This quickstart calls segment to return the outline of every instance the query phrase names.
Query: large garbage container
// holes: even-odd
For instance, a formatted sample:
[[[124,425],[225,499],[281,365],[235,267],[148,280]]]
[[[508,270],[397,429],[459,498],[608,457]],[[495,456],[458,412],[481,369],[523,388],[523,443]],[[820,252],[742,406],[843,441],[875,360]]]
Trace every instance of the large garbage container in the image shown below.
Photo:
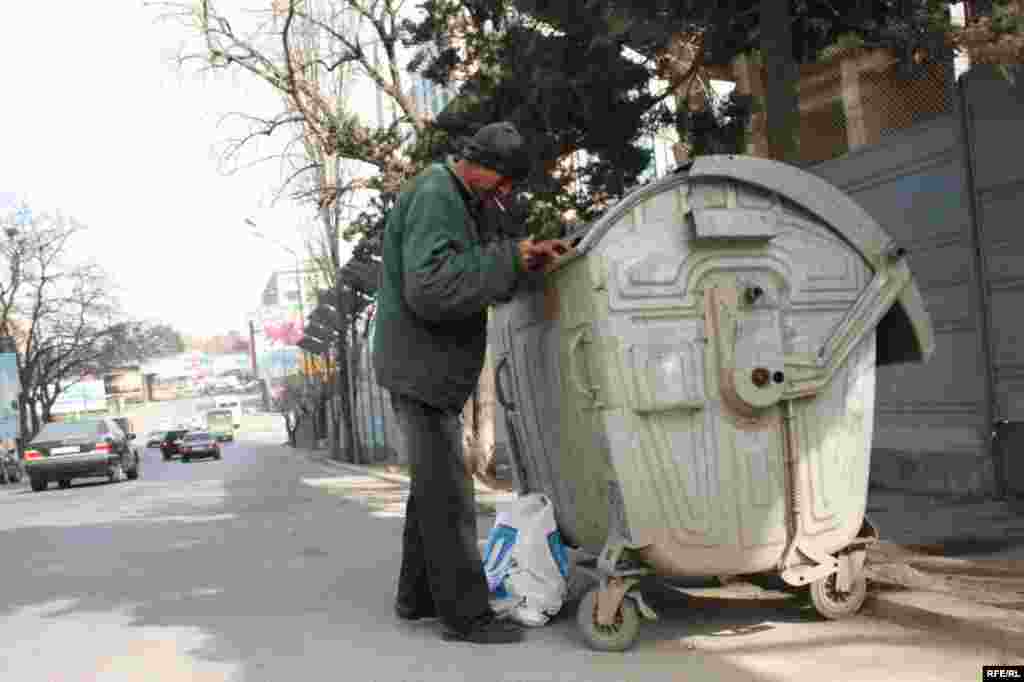
[[[588,230],[574,250],[544,279],[495,311],[492,332],[500,406],[506,417],[520,492],[543,492],[552,499],[565,541],[591,555],[602,586],[581,603],[580,624],[593,647],[618,650],[633,643],[638,611],[650,613],[634,587],[638,576],[713,576],[776,572],[791,586],[809,586],[817,610],[831,619],[857,610],[863,600],[864,545],[878,537],[865,518],[877,364],[926,361],[933,349],[933,331],[903,252],[857,203],[822,179],[785,164],[744,156],[707,156],[675,174],[631,193]]]

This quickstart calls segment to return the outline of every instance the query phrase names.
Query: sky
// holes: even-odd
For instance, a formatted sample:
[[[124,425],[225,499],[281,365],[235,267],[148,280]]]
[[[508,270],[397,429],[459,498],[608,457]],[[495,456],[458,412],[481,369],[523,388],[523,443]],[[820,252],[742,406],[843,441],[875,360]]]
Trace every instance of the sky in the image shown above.
[[[160,10],[140,0],[104,0],[92,3],[66,0],[56,3],[23,1],[0,3],[0,59],[5,73],[0,93],[0,212],[11,202],[28,202],[36,211],[59,210],[85,224],[88,232],[75,244],[76,254],[98,259],[114,279],[126,315],[167,323],[189,335],[210,335],[245,329],[247,315],[258,307],[262,290],[273,270],[293,267],[295,259],[284,247],[305,254],[304,237],[316,228],[311,208],[272,198],[282,179],[279,164],[271,162],[226,175],[216,151],[241,128],[220,121],[225,114],[239,111],[268,116],[281,110],[279,101],[270,88],[246,75],[199,75],[196,65],[180,67],[173,60],[186,41],[195,40],[180,23],[159,20]],[[220,0],[219,5],[268,6],[265,0]],[[272,156],[284,142],[271,140],[259,151]],[[251,219],[270,240],[254,237],[245,219]]]
[[[58,210],[88,226],[85,235],[75,243],[75,257],[97,258],[118,285],[117,294],[128,317],[169,323],[184,334],[205,336],[246,329],[246,314],[258,308],[262,291],[273,269],[293,268],[295,259],[284,247],[304,255],[304,236],[315,229],[313,210],[273,196],[282,178],[279,163],[270,162],[226,176],[218,159],[218,149],[241,129],[228,123],[218,124],[224,114],[239,111],[268,116],[281,110],[279,101],[268,87],[250,77],[199,75],[197,65],[180,67],[173,60],[190,34],[178,22],[157,20],[162,12],[137,0],[104,0],[90,3],[67,0],[60,2],[0,2],[0,61],[5,67],[0,102],[0,204],[27,201],[37,212]],[[252,235],[247,218],[278,245]],[[281,149],[274,141],[260,150],[268,155]]]

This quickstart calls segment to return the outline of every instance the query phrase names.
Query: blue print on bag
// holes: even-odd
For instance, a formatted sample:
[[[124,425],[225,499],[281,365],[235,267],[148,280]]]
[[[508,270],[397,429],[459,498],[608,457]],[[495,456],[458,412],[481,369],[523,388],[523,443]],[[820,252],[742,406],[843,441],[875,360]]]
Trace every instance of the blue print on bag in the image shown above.
[[[518,536],[518,529],[500,523],[494,527],[490,533],[487,546],[485,551],[484,568],[489,590],[501,596],[504,591],[504,580],[508,572],[511,559],[511,551],[516,543]]]
[[[551,554],[554,559],[563,578],[568,579],[569,571],[569,562],[567,549],[562,540],[559,531],[555,530],[546,537]]]

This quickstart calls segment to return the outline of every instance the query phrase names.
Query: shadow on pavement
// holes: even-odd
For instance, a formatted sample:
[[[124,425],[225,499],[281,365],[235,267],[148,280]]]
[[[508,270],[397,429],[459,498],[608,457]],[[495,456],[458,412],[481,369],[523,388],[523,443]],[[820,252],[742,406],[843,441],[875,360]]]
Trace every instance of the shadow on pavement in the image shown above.
[[[402,519],[370,517],[367,507],[303,483],[303,479],[339,478],[286,448],[246,445],[247,461],[224,471],[227,478],[186,481],[141,480],[104,489],[105,483],[82,483],[74,505],[40,505],[38,524],[29,520],[0,532],[4,570],[24,577],[0,586],[0,609],[12,628],[22,623],[49,623],[53,629],[81,621],[81,634],[118,626],[118,637],[100,643],[112,655],[146,657],[147,647],[161,647],[159,656],[186,656],[223,666],[223,672],[205,679],[283,680],[322,679],[326,673],[342,679],[505,679],[530,680],[555,679],[680,679],[690,673],[709,679],[772,679],[721,658],[674,655],[641,660],[632,655],[595,653],[585,649],[575,629],[575,604],[569,604],[555,621],[521,645],[497,648],[442,644],[436,622],[397,623],[391,610],[399,559]],[[637,652],[676,652],[675,643],[691,637],[741,642],[768,635],[781,623],[804,623],[814,619],[804,608],[777,605],[724,609],[722,604],[703,602],[654,586],[646,592],[661,619],[643,628]],[[769,645],[791,651],[829,646],[820,641]],[[904,643],[924,645],[930,638],[910,634]],[[890,636],[878,636],[877,645],[892,644]]]

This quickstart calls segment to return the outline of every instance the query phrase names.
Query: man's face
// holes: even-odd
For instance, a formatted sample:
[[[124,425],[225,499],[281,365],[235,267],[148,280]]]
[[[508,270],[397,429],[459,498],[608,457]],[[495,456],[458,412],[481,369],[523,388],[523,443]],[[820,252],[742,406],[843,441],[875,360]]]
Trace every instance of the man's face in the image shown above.
[[[511,192],[514,184],[513,180],[491,169],[483,167],[479,167],[474,188],[484,200],[498,196],[508,196]]]

